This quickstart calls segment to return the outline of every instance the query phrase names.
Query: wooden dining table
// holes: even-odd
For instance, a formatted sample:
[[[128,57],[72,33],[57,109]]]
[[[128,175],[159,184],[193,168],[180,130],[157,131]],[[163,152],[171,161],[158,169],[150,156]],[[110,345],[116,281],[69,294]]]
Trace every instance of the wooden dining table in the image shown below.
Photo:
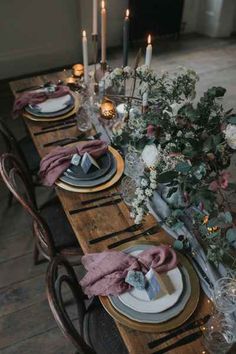
[[[106,250],[108,245],[116,241],[127,238],[130,234],[125,233],[110,239],[91,245],[88,241],[111,232],[120,230],[134,223],[130,216],[130,211],[126,204],[123,202],[110,206],[98,208],[71,215],[69,211],[80,207],[82,201],[90,198],[99,197],[108,193],[116,192],[119,188],[119,182],[107,190],[101,192],[86,194],[67,191],[56,186],[55,189],[58,197],[77,238],[80,245],[84,253],[98,252]],[[55,147],[43,147],[44,144],[54,140],[69,137],[77,137],[79,132],[76,125],[67,129],[50,132],[39,135],[33,134],[41,130],[42,126],[50,125],[51,123],[33,121],[26,118],[21,117],[24,121],[26,127],[41,158]],[[132,329],[116,321],[117,326],[129,353],[134,354],[150,354],[155,352],[159,348],[149,349],[148,343],[169,333],[150,333]],[[33,86],[41,85],[49,81],[56,83],[60,80],[66,81],[71,71],[64,71],[22,79],[10,82],[10,86],[13,93],[16,97],[18,90]],[[203,318],[206,314],[212,313],[212,303],[202,291],[201,292],[198,305],[194,313],[187,321]],[[181,347],[171,350],[171,354],[195,354],[206,353],[202,341],[202,337],[191,343]],[[140,240],[148,240],[168,243],[172,244],[173,240],[165,231],[161,229],[156,235],[141,238]],[[148,215],[145,220],[143,226],[144,230],[157,223],[153,216]],[[163,348],[168,346],[184,336],[180,335],[173,339],[165,342],[160,348]],[[188,334],[192,333],[189,330]]]

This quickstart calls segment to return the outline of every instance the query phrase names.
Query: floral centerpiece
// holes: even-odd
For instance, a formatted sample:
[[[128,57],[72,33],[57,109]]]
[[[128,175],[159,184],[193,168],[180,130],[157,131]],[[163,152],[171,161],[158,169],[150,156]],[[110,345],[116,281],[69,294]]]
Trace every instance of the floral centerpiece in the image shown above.
[[[207,90],[197,103],[195,100],[196,93],[195,89],[199,77],[193,70],[181,69],[175,74],[171,76],[167,73],[159,76],[151,69],[144,65],[133,69],[127,66],[123,69],[117,68],[105,76],[105,86],[119,89],[130,80],[132,81],[131,94],[125,96],[127,116],[113,126],[113,142],[118,146],[132,147],[139,151],[146,165],[145,171],[136,189],[136,196],[132,204],[132,214],[136,223],[140,223],[148,210],[149,202],[155,191],[164,188],[165,199],[171,209],[171,214],[164,220],[167,225],[176,230],[183,225],[183,217],[186,211],[193,205],[194,211],[191,215],[193,230],[206,246],[208,258],[217,264],[226,258],[233,260],[232,268],[236,268],[235,259],[231,252],[233,244],[236,240],[236,228],[233,222],[233,215],[227,194],[236,192],[236,185],[229,182],[229,174],[227,170],[230,164],[231,156],[236,148],[236,116],[230,111],[225,112],[222,105],[222,99],[226,91],[223,87],[213,87]],[[148,93],[148,109],[142,109],[142,98],[145,92]]]

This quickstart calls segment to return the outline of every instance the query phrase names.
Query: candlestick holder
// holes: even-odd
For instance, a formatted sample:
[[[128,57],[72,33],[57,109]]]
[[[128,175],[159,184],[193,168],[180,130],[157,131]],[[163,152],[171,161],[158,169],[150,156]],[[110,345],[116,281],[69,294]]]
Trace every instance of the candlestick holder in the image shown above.
[[[100,66],[96,69],[94,77],[95,78],[95,82],[98,83],[101,81],[105,74],[108,68],[108,66],[106,62],[100,62]]]

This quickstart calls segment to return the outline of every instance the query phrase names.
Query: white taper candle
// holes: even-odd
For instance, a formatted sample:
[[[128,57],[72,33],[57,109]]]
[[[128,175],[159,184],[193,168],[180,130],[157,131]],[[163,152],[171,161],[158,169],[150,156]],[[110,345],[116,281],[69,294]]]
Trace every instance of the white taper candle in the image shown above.
[[[152,54],[152,48],[151,39],[151,35],[149,35],[147,40],[148,44],[146,48],[145,65],[147,65],[149,67],[151,66]],[[148,92],[145,92],[143,95],[143,107],[146,107],[148,104]]]
[[[86,32],[87,31],[83,30],[82,35],[82,41],[83,57],[84,73],[84,81],[87,85],[88,81],[88,48]]]
[[[104,63],[106,62],[106,26],[107,26],[106,22],[106,18],[107,14],[106,15],[105,1],[101,1],[101,62]]]
[[[97,35],[98,33],[97,17],[98,4],[98,0],[93,0],[93,20],[92,35]]]

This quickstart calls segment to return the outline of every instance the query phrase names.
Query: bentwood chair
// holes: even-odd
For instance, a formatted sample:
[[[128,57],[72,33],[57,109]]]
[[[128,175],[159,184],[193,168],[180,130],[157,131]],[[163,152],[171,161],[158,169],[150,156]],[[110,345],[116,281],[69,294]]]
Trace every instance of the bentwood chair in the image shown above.
[[[68,261],[63,256],[56,256],[50,263],[48,267],[46,279],[47,293],[48,301],[52,312],[57,323],[63,334],[74,346],[77,354],[129,354],[120,336],[114,321],[104,309],[97,298],[96,298],[88,304],[86,304],[87,297],[84,294],[79,283],[74,270]],[[74,311],[72,308],[72,302],[74,305]],[[73,301],[69,301],[72,297]],[[68,298],[68,292],[70,296]]]
[[[24,167],[30,174],[34,174],[38,172],[40,162],[40,158],[33,143],[31,139],[27,136],[18,141],[17,141],[15,137],[6,124],[3,118],[0,118],[0,138],[4,144],[5,148],[3,152],[7,152],[12,153],[18,156],[24,165]]]
[[[25,172],[21,162],[12,154],[6,153],[1,155],[0,160],[0,173],[4,182],[10,191],[31,217],[33,222],[33,233],[35,237],[34,264],[38,264],[39,254],[48,260],[51,260],[55,255],[60,254],[67,256],[76,256],[82,253],[77,240],[58,199],[51,200],[40,209],[37,206],[34,190],[29,177]]]

